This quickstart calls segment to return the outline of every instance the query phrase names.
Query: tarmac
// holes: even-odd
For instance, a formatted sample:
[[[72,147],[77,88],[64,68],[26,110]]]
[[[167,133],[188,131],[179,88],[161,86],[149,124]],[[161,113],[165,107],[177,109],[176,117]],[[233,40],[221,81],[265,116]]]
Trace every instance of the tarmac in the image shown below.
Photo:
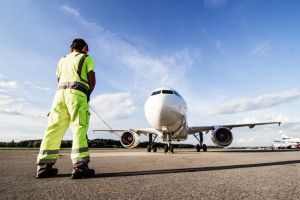
[[[184,150],[176,149],[174,154],[164,154],[162,149],[155,153],[148,153],[143,149],[131,151],[125,150],[91,150],[91,160],[90,167],[96,170],[96,178],[75,180],[70,179],[72,168],[70,157],[70,150],[64,150],[60,152],[60,157],[56,165],[59,170],[59,175],[53,178],[43,179],[35,179],[36,168],[35,163],[38,150],[0,150],[0,199],[219,199],[286,199],[300,199],[300,151],[225,151],[195,152],[195,150]]]

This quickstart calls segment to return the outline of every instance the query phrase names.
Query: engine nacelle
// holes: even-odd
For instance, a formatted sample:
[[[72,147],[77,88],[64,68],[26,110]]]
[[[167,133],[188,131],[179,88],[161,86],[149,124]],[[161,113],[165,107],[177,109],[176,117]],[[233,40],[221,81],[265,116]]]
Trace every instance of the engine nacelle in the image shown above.
[[[228,146],[232,143],[233,139],[232,132],[227,128],[221,127],[216,129],[215,129],[212,134],[212,140],[214,143],[215,144],[220,147],[224,147]]]
[[[122,145],[126,148],[130,148],[128,149],[134,148],[138,146],[140,142],[140,138],[138,134],[135,132],[131,131],[127,131],[125,132],[121,135],[121,139],[120,141]]]

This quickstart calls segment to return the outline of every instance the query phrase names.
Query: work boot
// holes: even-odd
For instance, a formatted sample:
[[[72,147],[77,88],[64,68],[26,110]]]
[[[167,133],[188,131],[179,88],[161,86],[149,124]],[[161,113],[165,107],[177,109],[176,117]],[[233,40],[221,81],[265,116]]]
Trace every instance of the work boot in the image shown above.
[[[41,165],[37,165],[37,173],[36,178],[46,178],[56,176],[58,173],[58,169],[56,168],[52,168],[53,164],[43,164]]]
[[[89,169],[88,164],[88,162],[79,162],[73,165],[73,169],[71,177],[73,179],[90,178],[94,177],[95,175],[95,170],[93,169]]]

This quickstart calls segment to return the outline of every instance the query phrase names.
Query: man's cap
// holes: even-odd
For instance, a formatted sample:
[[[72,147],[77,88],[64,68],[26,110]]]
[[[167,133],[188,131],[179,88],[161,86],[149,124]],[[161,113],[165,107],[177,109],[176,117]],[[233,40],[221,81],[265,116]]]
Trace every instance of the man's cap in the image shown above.
[[[78,50],[82,50],[87,44],[84,40],[80,38],[75,38],[77,39],[74,39],[71,45],[71,48]]]

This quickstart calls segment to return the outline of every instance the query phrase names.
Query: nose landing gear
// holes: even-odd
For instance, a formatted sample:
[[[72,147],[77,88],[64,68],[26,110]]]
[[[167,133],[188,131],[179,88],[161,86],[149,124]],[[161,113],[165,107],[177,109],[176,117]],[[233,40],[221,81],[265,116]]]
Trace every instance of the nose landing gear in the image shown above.
[[[167,144],[166,143],[164,147],[164,151],[165,155],[169,150],[172,154],[174,153],[174,149],[172,144],[171,143],[170,134],[167,134],[167,139],[168,143]]]

